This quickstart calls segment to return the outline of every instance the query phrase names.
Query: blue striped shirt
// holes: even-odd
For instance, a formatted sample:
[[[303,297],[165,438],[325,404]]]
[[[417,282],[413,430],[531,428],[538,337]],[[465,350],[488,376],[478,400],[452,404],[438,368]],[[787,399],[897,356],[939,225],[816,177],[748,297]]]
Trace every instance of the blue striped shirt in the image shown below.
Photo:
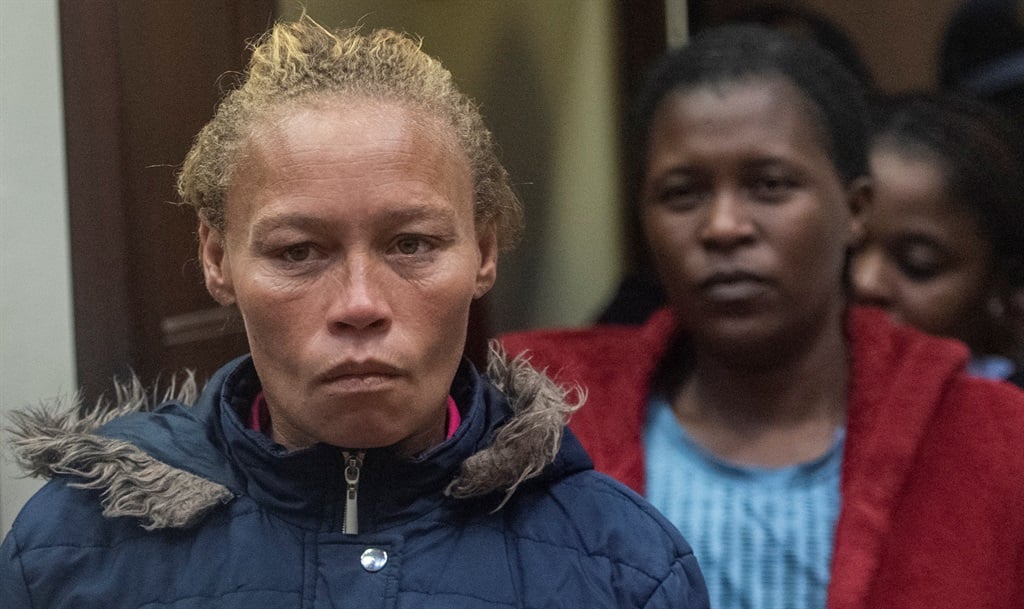
[[[832,448],[823,456],[811,462],[775,469],[732,465],[714,456],[689,437],[664,399],[652,398],[644,434],[647,499],[678,527],[693,547],[707,583],[711,604],[716,609],[823,609],[840,500],[839,483],[844,431],[838,431]]]

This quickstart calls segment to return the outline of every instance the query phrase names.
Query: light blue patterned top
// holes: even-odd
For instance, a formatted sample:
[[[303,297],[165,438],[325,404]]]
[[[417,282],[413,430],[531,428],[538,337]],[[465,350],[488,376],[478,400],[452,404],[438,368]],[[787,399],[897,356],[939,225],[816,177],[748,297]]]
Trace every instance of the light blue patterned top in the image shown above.
[[[1005,380],[1009,378],[1015,370],[1014,362],[1010,359],[1005,357],[994,355],[975,355],[969,360],[967,368],[969,374],[983,378],[997,380]]]
[[[686,434],[665,399],[653,398],[644,433],[647,499],[678,527],[694,549],[708,586],[713,609],[824,609],[835,528],[840,506],[840,471],[845,430],[838,430],[831,450],[815,461],[778,469],[738,466],[714,457]]]

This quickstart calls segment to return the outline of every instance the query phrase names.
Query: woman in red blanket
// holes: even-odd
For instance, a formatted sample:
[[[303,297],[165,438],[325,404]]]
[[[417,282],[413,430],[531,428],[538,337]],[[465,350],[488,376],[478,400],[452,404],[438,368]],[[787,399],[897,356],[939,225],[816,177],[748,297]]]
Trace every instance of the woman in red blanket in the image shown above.
[[[872,193],[865,160],[864,106],[857,84],[827,53],[765,30],[747,27],[708,31],[654,66],[635,116],[643,166],[637,208],[670,305],[642,326],[528,332],[501,339],[509,354],[521,354],[565,384],[582,386],[588,399],[571,424],[599,468],[645,494],[679,526],[695,548],[715,606],[867,608],[1024,607],[1024,393],[1008,385],[966,376],[967,349],[962,344],[893,325],[882,311],[849,306],[843,275],[848,251],[859,236],[859,213]]]

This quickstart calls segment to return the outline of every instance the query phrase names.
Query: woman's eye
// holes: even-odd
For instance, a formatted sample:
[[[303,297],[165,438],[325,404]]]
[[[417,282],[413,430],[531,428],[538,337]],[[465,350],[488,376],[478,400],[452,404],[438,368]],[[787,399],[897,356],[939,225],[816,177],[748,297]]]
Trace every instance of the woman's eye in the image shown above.
[[[752,191],[757,199],[776,201],[780,200],[788,196],[788,195],[795,186],[795,182],[786,178],[766,176],[756,179],[752,186]]]
[[[687,184],[681,184],[663,188],[657,193],[656,202],[667,206],[672,209],[679,210],[686,210],[694,208],[699,203],[700,197],[700,193],[697,188]]]
[[[396,241],[395,247],[398,252],[403,255],[409,256],[423,253],[429,249],[429,245],[426,240],[420,237],[404,237]]]
[[[931,281],[945,272],[947,264],[944,257],[941,253],[927,246],[917,245],[908,247],[897,253],[896,260],[901,271],[908,279],[918,282]]]
[[[294,263],[303,262],[309,259],[312,254],[312,246],[309,244],[300,244],[289,247],[283,251],[281,255],[284,260]]]
[[[917,262],[906,260],[900,260],[899,267],[902,273],[910,279],[917,282],[923,282],[932,280],[939,275],[941,271],[933,265],[923,264]]]

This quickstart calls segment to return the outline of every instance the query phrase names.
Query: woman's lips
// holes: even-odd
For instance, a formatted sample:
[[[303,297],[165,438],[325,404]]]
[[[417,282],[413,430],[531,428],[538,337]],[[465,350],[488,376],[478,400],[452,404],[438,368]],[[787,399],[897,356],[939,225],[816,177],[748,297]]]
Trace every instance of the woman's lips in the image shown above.
[[[708,300],[715,303],[730,304],[736,304],[748,302],[763,297],[769,289],[769,282],[761,276],[746,272],[715,273],[700,284],[702,294]]]
[[[394,383],[401,376],[401,370],[389,364],[372,361],[367,362],[345,362],[331,367],[325,372],[318,376],[318,381],[334,390],[344,392],[364,392],[381,390]]]
[[[343,393],[359,393],[377,391],[384,389],[395,382],[398,377],[393,375],[373,374],[347,374],[335,377],[326,381],[326,385],[335,391],[339,391]]]

